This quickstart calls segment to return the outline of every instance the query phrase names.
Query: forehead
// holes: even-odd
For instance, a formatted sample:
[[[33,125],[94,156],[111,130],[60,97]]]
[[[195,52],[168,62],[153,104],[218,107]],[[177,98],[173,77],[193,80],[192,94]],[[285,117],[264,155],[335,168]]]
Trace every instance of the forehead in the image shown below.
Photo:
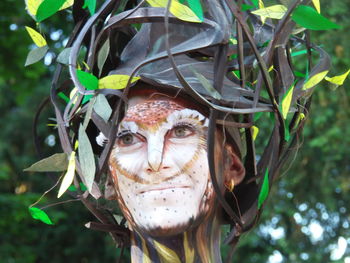
[[[136,96],[129,99],[129,107],[123,120],[124,121],[128,122],[130,121],[140,123],[147,125],[153,125],[159,122],[164,120],[172,113],[176,111],[180,111],[186,109],[191,109],[195,107],[188,107],[188,103],[182,99],[176,98],[170,98],[165,96],[149,97]]]

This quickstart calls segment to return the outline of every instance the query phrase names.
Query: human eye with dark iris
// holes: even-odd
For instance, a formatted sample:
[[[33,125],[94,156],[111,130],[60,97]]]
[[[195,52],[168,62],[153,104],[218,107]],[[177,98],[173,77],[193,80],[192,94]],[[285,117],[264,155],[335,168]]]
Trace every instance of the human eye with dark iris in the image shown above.
[[[194,134],[195,133],[195,129],[191,124],[185,123],[180,123],[176,125],[175,125],[170,132],[170,136],[174,138],[185,138]]]
[[[132,133],[128,131],[124,131],[126,132],[121,132],[117,137],[117,141],[118,145],[123,146],[129,146],[133,145],[138,142],[140,141],[140,140],[137,135]]]

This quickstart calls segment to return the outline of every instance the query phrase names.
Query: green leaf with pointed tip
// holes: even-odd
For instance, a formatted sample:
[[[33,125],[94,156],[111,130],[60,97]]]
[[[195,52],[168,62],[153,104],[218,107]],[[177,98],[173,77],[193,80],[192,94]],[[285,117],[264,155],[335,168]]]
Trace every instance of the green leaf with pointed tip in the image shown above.
[[[83,8],[86,8],[87,7],[91,15],[91,16],[95,14],[96,6],[96,0],[85,0]]]
[[[299,5],[293,12],[291,17],[294,22],[305,28],[313,30],[322,30],[337,29],[341,27],[326,18],[320,14],[313,8],[309,6],[303,5]]]
[[[35,207],[29,207],[29,211],[33,219],[39,220],[46,224],[53,225],[53,223],[47,214],[47,213],[40,209]]]
[[[252,0],[253,5],[258,8],[259,6],[259,0]]]
[[[62,6],[66,1],[67,0],[44,0],[40,5],[38,8],[36,15],[36,18],[37,22],[42,22],[42,21],[56,13],[58,11],[59,11]]]
[[[259,210],[266,199],[268,195],[269,191],[269,181],[268,170],[267,168],[264,177],[263,182],[260,193],[259,192],[258,203],[258,208]]]
[[[62,172],[67,170],[68,164],[68,158],[66,153],[57,153],[47,158],[41,160],[35,163],[29,167],[23,170],[26,172]]]
[[[35,63],[41,60],[46,54],[49,49],[48,46],[42,46],[44,47],[39,47],[34,49],[29,52],[25,62],[25,66],[27,66]]]
[[[189,0],[188,2],[189,6],[191,9],[202,22],[204,19],[203,11],[202,7],[201,2],[200,0]]]
[[[109,53],[110,49],[110,42],[108,38],[102,46],[98,53],[97,63],[99,71],[99,76],[100,76],[104,65]]]
[[[71,47],[67,48],[66,48],[62,50],[59,54],[57,58],[57,62],[61,63],[62,64],[68,65],[69,63],[69,57],[70,55]]]
[[[98,87],[98,79],[93,75],[87,72],[85,72],[81,70],[77,70],[77,75],[78,79],[83,86],[84,86],[86,90],[96,90]],[[84,97],[82,103],[83,104],[89,101],[93,96],[94,95],[87,95],[85,96]]]
[[[79,146],[78,148],[79,160],[82,172],[84,178],[84,182],[89,192],[91,192],[96,170],[95,161],[92,147],[88,137],[83,126],[81,125],[80,124],[78,135]]]
[[[94,111],[106,122],[107,122],[112,113],[112,109],[109,104],[107,100],[104,95],[100,94],[99,94],[96,99],[96,101],[94,105]]]

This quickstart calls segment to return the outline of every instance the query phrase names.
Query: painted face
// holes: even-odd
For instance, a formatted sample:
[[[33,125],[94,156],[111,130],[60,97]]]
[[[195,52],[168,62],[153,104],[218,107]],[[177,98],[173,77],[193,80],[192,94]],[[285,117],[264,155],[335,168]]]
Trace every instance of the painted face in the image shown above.
[[[208,211],[208,204],[213,195],[208,166],[206,146],[207,119],[198,111],[182,107],[174,101],[166,99],[148,100],[143,99],[128,109],[126,115],[120,124],[118,135],[109,162],[111,174],[117,191],[119,203],[124,214],[131,225],[135,224],[138,228],[148,232],[174,229],[180,232],[189,227],[202,215]]]

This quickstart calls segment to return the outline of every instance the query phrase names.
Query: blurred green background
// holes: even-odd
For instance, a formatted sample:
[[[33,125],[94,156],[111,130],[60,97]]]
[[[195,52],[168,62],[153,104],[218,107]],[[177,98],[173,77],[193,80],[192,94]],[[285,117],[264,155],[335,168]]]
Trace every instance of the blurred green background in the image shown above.
[[[84,224],[93,219],[80,202],[72,202],[47,208],[47,212],[56,224],[50,226],[32,219],[28,212],[28,206],[33,203],[47,190],[56,183],[44,174],[21,172],[24,168],[40,159],[33,148],[32,123],[35,112],[44,98],[48,96],[51,76],[54,69],[51,63],[55,57],[54,53],[49,53],[44,61],[25,68],[24,63],[32,43],[23,26],[35,27],[35,23],[24,11],[24,1],[4,0],[1,2],[0,29],[1,48],[0,81],[0,211],[0,262],[116,262],[118,252],[108,234],[85,229]],[[275,183],[259,225],[252,231],[243,237],[235,255],[235,262],[253,263],[308,262],[339,262],[350,263],[350,194],[350,142],[349,107],[350,81],[347,80],[344,85],[335,90],[326,83],[319,85],[313,98],[311,117],[306,126],[303,146],[293,165],[281,179]],[[342,26],[341,30],[312,32],[312,41],[320,45],[332,55],[333,67],[329,75],[339,75],[350,68],[350,0],[342,1],[321,1],[322,14]],[[55,43],[54,49],[61,50],[66,37],[65,32],[70,32],[72,24],[66,12],[61,12],[50,19],[50,28],[45,28],[46,38]],[[47,156],[58,151],[56,131],[46,124],[55,115],[48,109],[41,118],[39,133]],[[41,200],[39,207],[56,202],[56,188]]]

